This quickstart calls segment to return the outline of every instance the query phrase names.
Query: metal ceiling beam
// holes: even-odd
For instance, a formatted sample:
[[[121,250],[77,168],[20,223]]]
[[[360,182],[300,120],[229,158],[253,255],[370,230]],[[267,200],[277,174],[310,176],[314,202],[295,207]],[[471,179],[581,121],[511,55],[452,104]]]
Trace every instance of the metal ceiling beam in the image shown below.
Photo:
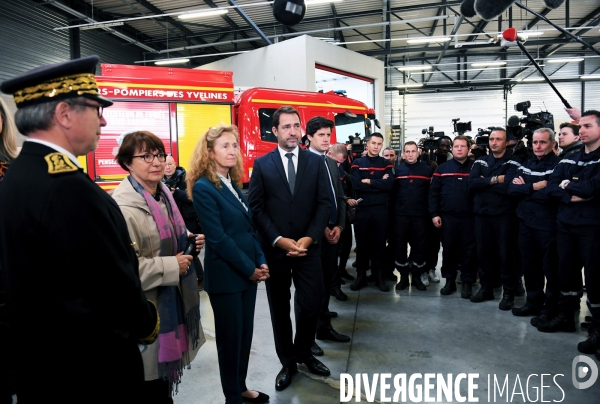
[[[464,16],[460,15],[460,17],[455,21],[455,25],[450,34],[451,37],[455,35],[459,29],[462,22],[464,18]],[[444,56],[447,50],[450,45],[451,41],[449,41],[445,43],[445,44],[437,59],[434,63],[434,65],[437,65],[441,60]],[[431,78],[433,74],[433,71],[425,81],[426,84]],[[437,70],[438,70],[437,67],[433,67]]]
[[[501,87],[508,86],[513,87],[517,85],[530,85],[535,83],[529,82],[514,82],[507,80],[505,81],[484,82],[476,83],[467,83],[445,84],[441,84],[425,85],[424,87],[410,88],[407,90],[411,93],[416,94],[423,92],[435,92],[435,90],[444,90],[461,89],[461,90],[480,87]],[[587,81],[578,78],[564,79],[552,79],[553,83],[584,82]],[[393,86],[387,86],[384,91],[404,91],[405,89]],[[537,84],[545,84],[541,82]]]
[[[249,37],[247,33],[244,31],[240,30],[240,28],[231,18],[226,15],[221,15],[222,19],[229,24],[229,26],[235,30],[239,30],[242,37],[247,38]],[[203,0],[205,4],[212,8],[217,8],[220,7],[211,0]],[[255,49],[260,47],[255,41],[251,42],[250,43]]]
[[[340,28],[340,21],[337,15],[337,11],[333,2],[329,5],[331,6],[332,16],[334,20],[334,25],[336,28]],[[345,42],[344,33],[340,30],[341,31],[334,31],[334,39],[340,38],[340,42]],[[344,44],[343,47],[347,49],[347,45]]]
[[[269,39],[263,32],[254,22],[243,10],[241,7],[239,7],[235,0],[228,0],[228,3],[232,6],[236,6],[235,10],[238,14],[248,25],[252,27],[252,29],[268,44],[266,45],[270,45],[273,43]]]

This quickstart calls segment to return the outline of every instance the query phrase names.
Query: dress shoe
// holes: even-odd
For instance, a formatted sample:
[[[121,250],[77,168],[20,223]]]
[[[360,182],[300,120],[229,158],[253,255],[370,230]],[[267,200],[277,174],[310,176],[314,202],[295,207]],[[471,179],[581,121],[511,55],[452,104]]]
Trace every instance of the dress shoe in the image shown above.
[[[315,343],[317,342],[313,342],[313,344],[311,348],[311,354],[314,356],[323,356],[324,354],[323,350]]]
[[[367,285],[365,273],[359,273],[356,278],[354,282],[351,284],[350,289],[353,291],[357,291],[366,286]]]
[[[512,314],[516,316],[537,316],[541,313],[541,309],[537,309],[528,304],[523,305],[525,306],[520,307],[516,307],[512,308]]]
[[[466,299],[470,299],[470,298],[472,295],[472,284],[469,282],[464,282],[462,285],[461,298]]]
[[[584,341],[578,343],[578,351],[582,353],[589,354],[594,354],[600,347],[600,326],[593,323],[588,330],[588,338]]]
[[[514,301],[515,293],[514,291],[504,291],[503,296],[499,304],[499,309],[505,311],[507,311],[512,309],[514,305]]]
[[[284,366],[278,374],[276,378],[276,382],[275,387],[277,391],[283,390],[291,384],[293,375],[298,372],[297,366],[291,367],[286,367]]]
[[[246,403],[259,404],[268,403],[270,397],[267,395],[261,392],[257,391],[258,395],[257,397],[253,398],[246,397],[242,396],[243,402]]]
[[[331,330],[324,330],[316,333],[316,339],[321,340],[329,340],[335,342],[348,342],[350,341],[350,337],[345,335],[340,334],[333,329],[329,329]]]
[[[395,287],[396,290],[403,290],[407,288],[410,284],[408,275],[402,275],[400,281]]]
[[[494,294],[492,289],[488,289],[482,286],[478,292],[476,294],[471,296],[470,301],[475,303],[479,303],[488,300],[493,300],[495,299]]]
[[[338,287],[331,290],[330,295],[335,297],[338,301],[346,301],[348,298],[346,294]]]
[[[328,314],[330,318],[334,318],[338,317],[338,313],[333,311],[329,311]]]
[[[305,364],[311,373],[322,376],[330,376],[330,370],[321,362],[312,355],[306,359],[297,362]]]
[[[453,279],[447,279],[446,282],[445,286],[440,290],[440,294],[443,295],[449,295],[456,291],[457,290],[456,281]]]
[[[420,291],[426,291],[426,287],[423,283],[420,278],[420,276],[413,275],[411,285],[415,288]]]
[[[573,318],[573,313],[566,313],[561,311],[553,318],[547,322],[538,324],[537,327],[538,331],[545,332],[549,333],[554,332],[562,331],[567,332],[572,332],[576,331],[576,327]]]
[[[345,268],[339,268],[339,271],[341,278],[348,280],[354,281],[352,280],[356,279],[351,275],[349,274]]]

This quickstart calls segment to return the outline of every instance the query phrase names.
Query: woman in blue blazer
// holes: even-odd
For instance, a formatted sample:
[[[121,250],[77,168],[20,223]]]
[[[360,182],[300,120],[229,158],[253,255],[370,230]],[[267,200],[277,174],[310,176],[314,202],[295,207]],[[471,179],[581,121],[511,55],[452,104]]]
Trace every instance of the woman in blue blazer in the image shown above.
[[[252,222],[248,203],[240,190],[243,169],[237,127],[221,125],[209,129],[195,147],[187,177],[188,191],[206,238],[204,264],[205,272],[204,289],[208,293],[215,317],[215,331],[222,388],[228,404],[255,403],[267,403],[270,396],[260,392],[248,390],[245,383],[253,334],[253,323],[258,282],[268,279],[269,275],[265,257],[258,242]]]

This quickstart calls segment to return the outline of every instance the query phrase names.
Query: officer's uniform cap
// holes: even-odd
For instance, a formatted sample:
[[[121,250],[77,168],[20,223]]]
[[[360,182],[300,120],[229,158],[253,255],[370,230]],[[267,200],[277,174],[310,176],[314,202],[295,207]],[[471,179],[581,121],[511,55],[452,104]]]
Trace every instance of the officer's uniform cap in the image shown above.
[[[12,94],[17,108],[59,100],[77,97],[84,97],[96,101],[105,108],[114,104],[100,95],[94,76],[99,59],[96,55],[50,65],[41,66],[5,81],[0,86],[0,90],[7,94]]]

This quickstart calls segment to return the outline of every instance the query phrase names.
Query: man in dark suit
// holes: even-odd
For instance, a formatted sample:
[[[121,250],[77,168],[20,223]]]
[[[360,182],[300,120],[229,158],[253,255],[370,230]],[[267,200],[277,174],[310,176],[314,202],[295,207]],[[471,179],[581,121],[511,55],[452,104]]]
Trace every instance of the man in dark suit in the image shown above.
[[[143,385],[144,373],[138,342],[149,345],[157,338],[159,325],[156,307],[144,296],[138,273],[138,261],[123,217],[117,204],[83,172],[77,159],[96,148],[102,127],[107,124],[101,112],[113,103],[101,97],[93,75],[99,58],[92,56],[55,65],[41,67],[2,83],[0,90],[14,95],[17,107],[16,124],[20,132],[28,137],[3,182],[0,194],[0,267],[6,288],[12,341],[11,347],[14,351],[18,402],[25,404],[58,400],[64,403],[135,402]],[[32,363],[43,363],[49,367],[42,375],[32,374]]]
[[[283,367],[276,378],[276,390],[284,390],[291,382],[293,374],[297,373],[297,363],[304,363],[312,373],[326,376],[330,374],[330,370],[310,353],[314,341],[318,318],[325,296],[320,257],[321,238],[329,220],[331,207],[328,190],[329,183],[326,168],[320,157],[299,148],[298,144],[302,136],[299,113],[291,107],[285,106],[278,109],[273,115],[273,131],[278,141],[278,147],[266,155],[255,160],[249,188],[249,202],[253,218],[270,270],[270,278],[266,283],[277,354]],[[290,289],[292,278],[296,289],[295,303],[299,306],[296,318],[296,334],[293,338],[290,314]]]
[[[336,161],[325,154],[329,150],[332,127],[334,127],[334,122],[321,116],[311,118],[307,123],[306,128],[307,139],[310,143],[309,151],[319,156],[325,163],[328,175],[328,188],[331,207],[331,212],[327,226],[324,230],[321,240],[321,261],[326,295],[319,318],[317,329],[316,338],[320,340],[328,340],[336,342],[349,342],[351,337],[340,334],[333,329],[329,310],[329,293],[331,289],[333,279],[336,275],[338,269],[337,264],[337,245],[345,225],[346,211],[346,203]],[[336,297],[340,300],[347,300],[347,296],[338,288]]]

